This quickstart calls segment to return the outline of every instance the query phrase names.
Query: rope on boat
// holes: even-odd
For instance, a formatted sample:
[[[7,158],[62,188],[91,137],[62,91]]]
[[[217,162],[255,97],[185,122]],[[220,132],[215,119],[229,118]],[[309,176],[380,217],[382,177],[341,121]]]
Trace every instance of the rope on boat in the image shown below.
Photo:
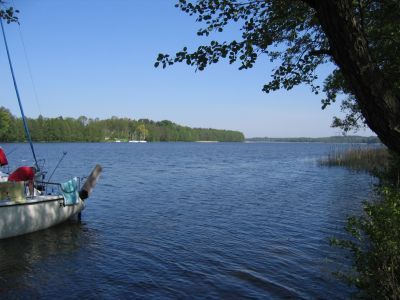
[[[50,181],[50,180],[61,163],[64,158],[67,154],[67,152],[63,152],[63,154],[56,166],[53,171],[49,177],[48,181]]]
[[[13,80],[15,90],[18,102],[22,117],[24,127],[27,138],[29,142],[32,153],[34,158],[37,171],[40,171],[32,141],[31,137],[27,123],[24,113],[16,80],[12,63],[10,55],[7,41],[4,28],[3,22],[1,18],[0,17],[0,22],[2,30],[3,37],[6,49],[9,65],[11,72]]]
[[[32,85],[34,96],[34,97],[36,101],[37,107],[39,111],[39,114],[42,115],[42,113],[38,95],[35,83],[33,77],[30,62],[28,58],[27,52],[24,40],[22,33],[21,26],[19,22],[18,21],[19,34],[25,58],[26,64],[27,64],[28,74],[29,74]]]

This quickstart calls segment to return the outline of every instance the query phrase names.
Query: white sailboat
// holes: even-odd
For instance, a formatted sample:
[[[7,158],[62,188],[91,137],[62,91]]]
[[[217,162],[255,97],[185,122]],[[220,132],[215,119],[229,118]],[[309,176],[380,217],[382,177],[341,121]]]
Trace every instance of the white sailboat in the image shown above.
[[[34,148],[24,114],[20,98],[13,68],[10,56],[6,37],[2,20],[0,16],[2,32],[17,99],[20,109],[27,139],[29,143],[35,163],[33,167],[23,166],[19,168],[10,174],[0,172],[0,239],[16,236],[48,228],[64,221],[75,215],[79,215],[85,206],[85,201],[93,189],[97,181],[102,170],[101,166],[97,165],[93,170],[81,188],[80,186],[81,180],[76,177],[64,183],[57,183],[45,181],[45,173],[40,167],[37,160]],[[0,147],[0,166],[6,165],[8,161],[3,151]]]

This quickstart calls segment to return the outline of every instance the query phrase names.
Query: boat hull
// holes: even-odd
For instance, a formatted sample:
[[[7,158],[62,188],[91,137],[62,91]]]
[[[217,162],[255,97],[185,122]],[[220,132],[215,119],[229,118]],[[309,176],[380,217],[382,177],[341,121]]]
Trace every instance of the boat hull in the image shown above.
[[[84,203],[80,198],[77,204],[70,206],[63,206],[64,198],[61,196],[39,196],[34,199],[27,199],[25,203],[16,203],[9,201],[0,201],[0,239],[12,237],[45,229],[65,221],[71,217],[81,212],[84,208]]]

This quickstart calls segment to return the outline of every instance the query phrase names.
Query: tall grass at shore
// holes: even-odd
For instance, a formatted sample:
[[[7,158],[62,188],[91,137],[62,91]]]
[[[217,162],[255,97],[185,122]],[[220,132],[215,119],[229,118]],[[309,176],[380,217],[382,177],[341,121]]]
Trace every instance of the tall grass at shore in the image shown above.
[[[353,170],[370,172],[373,173],[378,172],[382,172],[387,170],[389,166],[390,156],[387,148],[383,147],[352,147],[344,150],[342,149],[335,149],[330,152],[326,158],[320,160],[319,163],[324,166],[329,166],[331,167],[336,166],[349,168]]]
[[[348,234],[348,238],[342,239],[333,238],[330,244],[346,249],[351,253],[353,261],[352,267],[339,273],[339,278],[356,287],[358,291],[357,296],[362,299],[400,299],[400,187],[400,155],[390,152],[384,147],[355,147],[332,151],[327,158],[320,160],[320,164],[326,166],[336,166],[348,168],[359,171],[366,171],[378,178],[379,182],[376,187],[376,194],[378,198],[371,201],[364,201],[363,206],[363,213],[349,218],[345,230]]]

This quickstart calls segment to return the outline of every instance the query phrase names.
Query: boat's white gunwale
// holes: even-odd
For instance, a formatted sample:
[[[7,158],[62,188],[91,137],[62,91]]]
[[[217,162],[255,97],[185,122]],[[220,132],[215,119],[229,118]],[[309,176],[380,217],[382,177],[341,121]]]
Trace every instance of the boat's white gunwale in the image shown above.
[[[47,195],[45,196],[37,196],[33,198],[28,198],[27,197],[26,202],[17,202],[10,200],[0,201],[0,208],[3,207],[17,206],[26,205],[34,205],[40,203],[55,201],[63,201],[64,197],[61,195]]]

